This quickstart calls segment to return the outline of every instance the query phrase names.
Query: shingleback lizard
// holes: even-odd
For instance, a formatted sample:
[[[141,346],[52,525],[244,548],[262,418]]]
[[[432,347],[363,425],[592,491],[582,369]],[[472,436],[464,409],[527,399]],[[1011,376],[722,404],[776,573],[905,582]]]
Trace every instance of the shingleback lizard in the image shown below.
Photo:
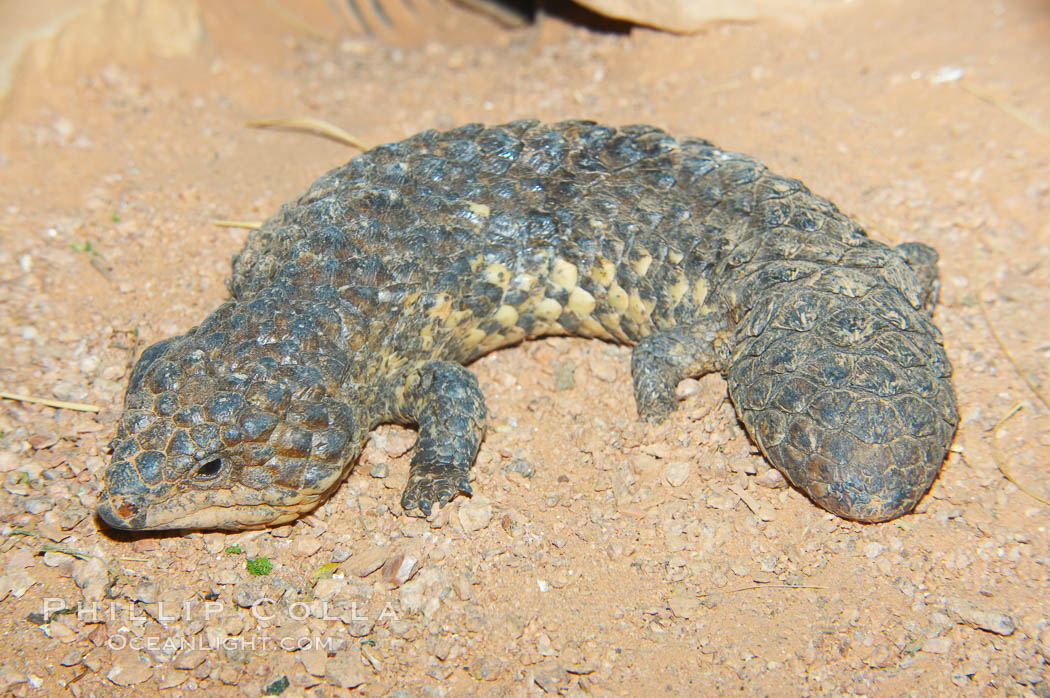
[[[408,514],[423,515],[460,493],[469,494],[468,474],[485,430],[486,408],[476,377],[462,365],[492,350],[543,335],[567,334],[633,345],[631,363],[637,412],[645,420],[662,420],[676,407],[675,385],[686,377],[721,371],[742,424],[769,461],[814,502],[839,516],[870,523],[910,512],[937,476],[958,421],[950,367],[931,316],[938,289],[935,251],[919,243],[885,246],[797,180],[774,175],[752,157],[722,151],[702,139],[676,139],[650,125],[612,128],[581,120],[554,124],[520,121],[490,128],[475,123],[446,132],[426,131],[401,142],[374,148],[329,172],[255,231],[232,263],[231,297],[197,327],[145,349],[132,371],[97,510],[102,520],[119,529],[242,528],[287,522],[319,505],[347,476],[373,427],[385,423],[417,425],[419,432],[401,505]]]

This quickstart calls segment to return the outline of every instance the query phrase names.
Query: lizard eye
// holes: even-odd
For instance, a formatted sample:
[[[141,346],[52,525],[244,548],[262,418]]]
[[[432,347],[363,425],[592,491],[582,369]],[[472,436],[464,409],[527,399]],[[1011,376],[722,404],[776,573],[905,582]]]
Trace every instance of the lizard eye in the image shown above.
[[[212,479],[218,475],[222,469],[222,460],[219,458],[215,458],[206,462],[199,467],[195,474],[195,479],[202,480]]]

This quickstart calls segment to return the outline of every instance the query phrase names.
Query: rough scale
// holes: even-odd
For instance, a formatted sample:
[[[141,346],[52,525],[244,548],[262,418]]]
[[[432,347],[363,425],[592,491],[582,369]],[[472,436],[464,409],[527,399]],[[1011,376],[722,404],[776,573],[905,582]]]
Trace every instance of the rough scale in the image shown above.
[[[327,173],[252,235],[234,262],[230,298],[196,328],[147,348],[132,371],[98,510],[104,522],[121,529],[241,528],[286,522],[319,505],[347,476],[372,429],[383,422],[415,425],[420,429],[402,502],[406,512],[423,515],[460,493],[470,493],[467,476],[485,431],[486,407],[475,376],[462,365],[492,350],[542,335],[565,334],[634,345],[631,362],[638,414],[659,421],[675,409],[675,386],[683,377],[723,372],[740,419],[766,457],[815,503],[840,516],[866,522],[885,521],[911,511],[935,480],[958,422],[951,370],[931,315],[938,288],[935,251],[915,242],[888,248],[796,180],[774,175],[753,158],[723,151],[700,139],[675,139],[650,125],[615,128],[579,121],[547,125],[522,120],[493,128],[474,124],[443,133],[429,130],[396,144],[380,146]]]

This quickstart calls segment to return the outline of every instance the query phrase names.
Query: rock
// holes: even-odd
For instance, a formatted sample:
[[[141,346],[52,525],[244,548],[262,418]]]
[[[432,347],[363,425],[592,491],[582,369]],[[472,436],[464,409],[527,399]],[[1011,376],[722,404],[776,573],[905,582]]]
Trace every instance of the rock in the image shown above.
[[[44,628],[47,635],[51,638],[67,644],[78,639],[77,632],[66,623],[61,616],[47,624]]]
[[[950,651],[952,644],[951,637],[943,636],[926,640],[923,644],[922,650],[929,653],[942,655],[946,654]]]
[[[58,436],[53,433],[38,433],[29,437],[28,441],[31,447],[35,450],[40,450],[49,448],[58,442]]]
[[[662,477],[671,487],[679,487],[684,484],[690,475],[691,467],[689,463],[685,461],[671,461],[664,466],[662,470]]]
[[[146,580],[138,583],[125,592],[125,595],[132,600],[147,603],[156,603],[159,597],[159,587],[155,582]]]
[[[160,674],[157,686],[161,689],[167,689],[174,688],[184,683],[189,677],[189,673],[182,671],[168,669]]]
[[[105,591],[109,583],[109,576],[104,564],[98,558],[91,558],[87,560],[77,560],[73,565],[73,580],[77,587],[81,589],[85,602],[91,603],[99,601],[104,597]]]
[[[237,667],[231,664],[225,664],[218,669],[217,676],[218,680],[225,685],[234,685],[238,683],[242,671]]]
[[[378,447],[390,458],[397,458],[408,452],[413,446],[417,437],[414,432],[404,429],[399,429],[389,428],[383,432],[381,437],[377,434],[374,438],[376,439]]]
[[[734,509],[739,498],[716,493],[708,496],[706,500],[706,505],[713,509],[726,511]]]
[[[345,580],[336,578],[329,577],[320,579],[314,584],[314,594],[318,599],[327,600],[346,590],[347,584]]]
[[[325,676],[326,670],[326,664],[328,659],[327,654],[323,649],[304,649],[299,652],[300,661],[307,672],[314,676],[321,677]]]
[[[536,648],[540,655],[547,657],[557,656],[559,651],[554,647],[551,639],[547,633],[540,633],[537,637]]]
[[[410,613],[421,611],[424,605],[424,580],[420,578],[412,581],[404,585],[401,590],[401,606],[404,611]]]
[[[395,588],[400,586],[413,577],[420,568],[422,561],[417,554],[410,552],[401,552],[386,560],[382,568],[382,575],[384,582]]]
[[[756,476],[754,480],[755,484],[766,488],[776,490],[788,488],[788,483],[784,475],[774,468],[771,468]]]
[[[26,512],[31,515],[40,515],[50,510],[53,505],[51,499],[43,495],[27,497],[23,503],[24,508]]]
[[[572,389],[575,384],[574,378],[576,367],[575,363],[571,360],[556,361],[553,366],[553,372],[555,388],[556,391],[563,391]]]
[[[206,658],[206,654],[204,650],[198,649],[194,649],[183,653],[174,660],[173,665],[176,669],[189,670],[196,668],[204,662]]]
[[[129,657],[114,665],[106,675],[107,679],[116,685],[121,686],[132,686],[149,680],[153,675],[153,671],[151,668],[134,657]]]
[[[370,548],[362,553],[353,557],[347,566],[348,570],[355,576],[362,578],[366,577],[382,567],[387,558],[388,554],[387,549],[381,548]]]
[[[486,528],[492,519],[493,512],[490,500],[483,495],[476,495],[460,504],[458,513],[461,526],[464,530],[472,532]]]
[[[615,362],[611,360],[605,360],[595,357],[589,363],[591,373],[597,378],[605,382],[613,382],[617,379],[619,370]]]
[[[272,681],[263,688],[262,695],[271,696],[281,695],[284,691],[288,689],[290,682],[287,676],[282,676]]]
[[[1008,636],[1013,634],[1016,628],[1016,624],[1012,617],[1005,613],[980,609],[974,604],[964,599],[958,598],[948,598],[946,602],[946,610],[952,619],[968,626],[1003,636]]]
[[[365,682],[364,670],[358,652],[348,652],[326,660],[324,678],[329,684],[346,689],[353,689]]]
[[[512,459],[502,466],[504,471],[515,473],[529,479],[534,476],[535,470],[531,464],[525,459],[519,457]]]
[[[691,396],[699,393],[702,389],[700,381],[694,378],[688,378],[679,382],[674,393],[679,400],[683,400]]]
[[[320,550],[321,546],[321,541],[315,536],[304,536],[297,541],[295,545],[296,553],[301,556],[306,557],[311,556]]]
[[[246,586],[238,589],[234,596],[234,602],[238,607],[246,609],[252,608],[264,598],[263,594],[260,589],[254,586]]]
[[[461,601],[468,601],[472,599],[473,594],[471,581],[464,575],[458,575],[453,581],[452,588],[457,598]]]
[[[494,657],[487,655],[475,657],[466,668],[471,677],[478,681],[494,681],[499,677],[500,664]]]
[[[694,593],[683,590],[671,596],[668,600],[668,606],[674,615],[680,618],[687,619],[692,619],[698,617],[701,607],[700,601]]]
[[[555,660],[549,660],[537,666],[534,671],[533,678],[534,682],[545,692],[551,694],[556,694],[560,693],[567,683],[569,679],[568,674],[562,665]]]
[[[641,479],[646,480],[652,479],[657,476],[660,471],[660,461],[654,456],[644,453],[631,455],[630,462],[631,471]]]
[[[1045,661],[1050,662],[1050,626],[1043,628],[1039,636],[1038,651],[1043,657]]]

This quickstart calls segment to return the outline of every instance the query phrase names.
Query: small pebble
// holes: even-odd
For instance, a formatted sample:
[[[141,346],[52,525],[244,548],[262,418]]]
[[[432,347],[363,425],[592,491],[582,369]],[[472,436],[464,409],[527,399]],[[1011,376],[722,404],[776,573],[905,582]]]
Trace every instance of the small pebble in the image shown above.
[[[776,490],[785,489],[790,485],[782,473],[774,468],[771,468],[756,476],[754,480],[755,484],[768,489],[772,489]]]
[[[415,554],[407,552],[401,552],[386,560],[382,568],[382,576],[385,583],[395,588],[400,586],[413,577],[419,569],[422,563],[421,559]]]
[[[505,471],[516,473],[526,478],[534,477],[535,471],[532,465],[524,459],[519,457],[520,458],[513,458],[502,466]]]
[[[575,374],[576,366],[574,361],[570,360],[562,360],[554,363],[553,367],[553,371],[555,390],[560,391],[571,390],[575,385]]]
[[[313,676],[321,677],[325,676],[327,657],[327,653],[322,649],[305,649],[299,652],[299,658],[305,670]]]
[[[665,465],[662,471],[663,478],[671,487],[679,487],[685,483],[690,475],[691,465],[686,461],[671,461]]]
[[[694,378],[688,378],[679,382],[674,393],[679,400],[683,400],[700,392],[702,388],[700,381]]]
[[[949,615],[953,619],[966,625],[1002,636],[1010,636],[1015,632],[1016,624],[1012,617],[1005,613],[978,608],[975,604],[960,598],[951,598],[947,600],[946,607]]]
[[[329,684],[346,689],[353,689],[365,682],[364,668],[356,653],[352,652],[347,655],[341,654],[326,660],[325,665],[324,678]]]
[[[140,661],[136,658],[132,657],[124,660],[120,663],[113,666],[106,674],[106,678],[113,683],[119,686],[132,686],[149,680],[153,675],[153,670],[148,666]]]
[[[462,528],[467,531],[477,531],[486,528],[493,517],[493,510],[489,499],[482,495],[475,494],[474,496],[460,505],[458,513]]]
[[[388,551],[384,548],[371,548],[353,557],[348,564],[348,569],[354,576],[362,578],[371,574],[382,567],[388,556]]]
[[[319,551],[322,545],[320,539],[315,536],[303,536],[296,541],[295,546],[297,554],[304,557],[310,557]]]

